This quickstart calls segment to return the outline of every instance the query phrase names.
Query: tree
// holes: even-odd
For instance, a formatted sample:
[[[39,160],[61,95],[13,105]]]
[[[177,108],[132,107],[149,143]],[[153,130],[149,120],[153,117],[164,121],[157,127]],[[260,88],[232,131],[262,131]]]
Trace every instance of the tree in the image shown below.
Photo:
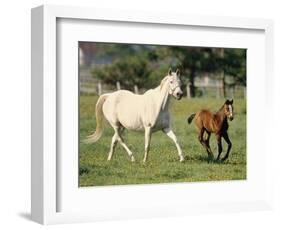
[[[235,83],[246,85],[246,50],[242,49],[219,48],[199,47],[162,46],[138,45],[110,44],[99,44],[96,57],[101,58],[107,57],[111,61],[108,64],[95,66],[92,72],[93,76],[103,81],[107,84],[115,85],[118,80],[125,88],[132,89],[136,85],[141,88],[150,88],[159,84],[161,79],[165,76],[169,68],[181,68],[182,76],[186,76],[186,80],[189,81],[191,97],[196,96],[195,77],[203,73],[208,73],[219,77],[223,82],[223,92],[225,92],[226,83],[226,76],[231,76],[235,79]]]
[[[195,80],[196,74],[203,72],[211,72],[215,71],[217,67],[216,60],[216,55],[211,48],[193,47],[181,47],[171,46],[161,50],[158,50],[159,58],[160,59],[164,57],[170,57],[170,65],[181,69],[183,76],[187,76],[189,83],[191,96],[194,97],[195,95],[195,86],[194,82]]]
[[[105,56],[109,56],[113,61],[108,64],[95,66],[92,71],[92,76],[103,81],[105,84],[115,85],[117,81],[121,82],[123,87],[129,89],[133,89],[134,85],[136,85],[141,88],[149,88],[157,86],[160,82],[162,78],[166,75],[169,68],[168,64],[160,63],[157,56],[155,46],[145,45],[129,45],[111,44],[107,46],[103,45],[102,50],[99,54],[100,58],[104,58]]]
[[[116,59],[112,64],[105,65],[98,67],[94,68],[92,72],[92,76],[100,79],[107,84],[115,85],[117,81],[121,82],[122,86],[129,89],[129,88],[133,89],[134,85],[138,85],[140,87],[144,87],[146,84],[146,80],[152,71],[147,61],[144,57],[136,56],[128,56],[120,59]]]
[[[163,55],[163,51],[164,50],[157,52],[161,54],[159,57],[169,56],[171,60],[170,63],[182,69],[183,75],[187,76],[190,86],[190,92],[192,97],[194,97],[196,92],[194,83],[195,77],[201,73],[211,73],[218,76],[222,82],[222,86],[223,94],[225,97],[226,85],[226,76],[232,76],[235,80],[235,84],[239,84],[246,85],[246,49],[219,48],[190,47],[175,47],[171,46],[166,48],[165,55]]]
[[[244,49],[225,49],[224,56],[223,67],[226,75],[233,76],[237,85],[237,83],[246,86],[246,50]]]

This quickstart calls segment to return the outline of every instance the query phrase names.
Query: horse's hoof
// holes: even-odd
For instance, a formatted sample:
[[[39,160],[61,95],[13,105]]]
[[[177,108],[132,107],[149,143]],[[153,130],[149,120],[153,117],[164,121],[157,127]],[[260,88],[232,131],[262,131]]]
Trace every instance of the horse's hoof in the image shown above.
[[[131,162],[135,162],[135,159],[133,155],[131,158]]]
[[[221,158],[221,163],[226,163],[224,162],[228,159],[227,158],[223,158],[222,160]]]
[[[180,162],[184,162],[185,160],[183,156],[180,157]]]
[[[208,158],[207,161],[207,163],[213,163],[214,162],[214,158]]]

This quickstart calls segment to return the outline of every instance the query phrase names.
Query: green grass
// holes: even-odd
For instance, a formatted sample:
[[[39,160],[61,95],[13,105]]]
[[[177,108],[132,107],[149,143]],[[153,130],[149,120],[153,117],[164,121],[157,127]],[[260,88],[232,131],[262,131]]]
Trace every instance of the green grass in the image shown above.
[[[197,111],[202,108],[208,108],[212,111],[215,111],[223,104],[224,100],[212,99],[193,99],[189,100],[184,98],[179,102],[171,98],[170,110],[172,121],[172,126],[186,157],[186,161],[180,164],[176,148],[172,141],[162,132],[157,132],[152,134],[151,146],[147,163],[143,164],[142,161],[144,154],[144,135],[142,132],[124,131],[124,139],[136,158],[136,162],[130,162],[127,152],[118,144],[115,153],[111,161],[107,161],[108,153],[113,133],[113,130],[106,121],[102,138],[96,143],[90,145],[83,143],[83,139],[95,130],[95,105],[97,98],[96,96],[80,96],[80,154],[79,181],[80,186],[98,186],[105,185],[140,184],[178,182],[212,181],[219,180],[237,180],[246,179],[246,102],[242,99],[234,99],[235,119],[230,123],[229,136],[233,144],[229,159],[224,163],[207,163],[207,154],[197,139],[197,132],[194,124],[188,125],[186,121],[187,116]],[[214,135],[212,135],[210,142],[215,156],[217,155],[217,147]],[[222,156],[224,156],[227,146],[223,140],[223,151]]]

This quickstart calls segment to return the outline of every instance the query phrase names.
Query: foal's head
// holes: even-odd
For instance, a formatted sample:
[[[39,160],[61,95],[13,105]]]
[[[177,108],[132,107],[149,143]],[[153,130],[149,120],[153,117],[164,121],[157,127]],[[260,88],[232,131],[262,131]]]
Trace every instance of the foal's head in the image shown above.
[[[176,71],[177,72],[172,72],[171,67],[168,72],[167,79],[169,87],[169,94],[174,96],[177,100],[179,100],[181,99],[183,95],[183,91],[181,90],[182,82],[180,76],[180,72],[178,68]]]
[[[225,101],[223,108],[224,106],[223,110],[224,108],[224,112],[227,117],[231,122],[234,118],[234,112],[233,103],[233,99],[231,100],[226,100],[226,103]]]

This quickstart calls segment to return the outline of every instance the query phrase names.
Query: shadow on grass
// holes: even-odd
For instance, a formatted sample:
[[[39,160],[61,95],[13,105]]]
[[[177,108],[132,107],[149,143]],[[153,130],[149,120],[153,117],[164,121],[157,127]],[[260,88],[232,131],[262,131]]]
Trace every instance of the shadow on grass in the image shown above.
[[[207,156],[200,155],[193,157],[192,161],[193,160],[195,160],[208,163],[209,164],[230,164],[229,161],[229,159],[227,159],[224,161],[220,160],[222,159],[217,160],[216,158],[212,159],[211,159]]]

